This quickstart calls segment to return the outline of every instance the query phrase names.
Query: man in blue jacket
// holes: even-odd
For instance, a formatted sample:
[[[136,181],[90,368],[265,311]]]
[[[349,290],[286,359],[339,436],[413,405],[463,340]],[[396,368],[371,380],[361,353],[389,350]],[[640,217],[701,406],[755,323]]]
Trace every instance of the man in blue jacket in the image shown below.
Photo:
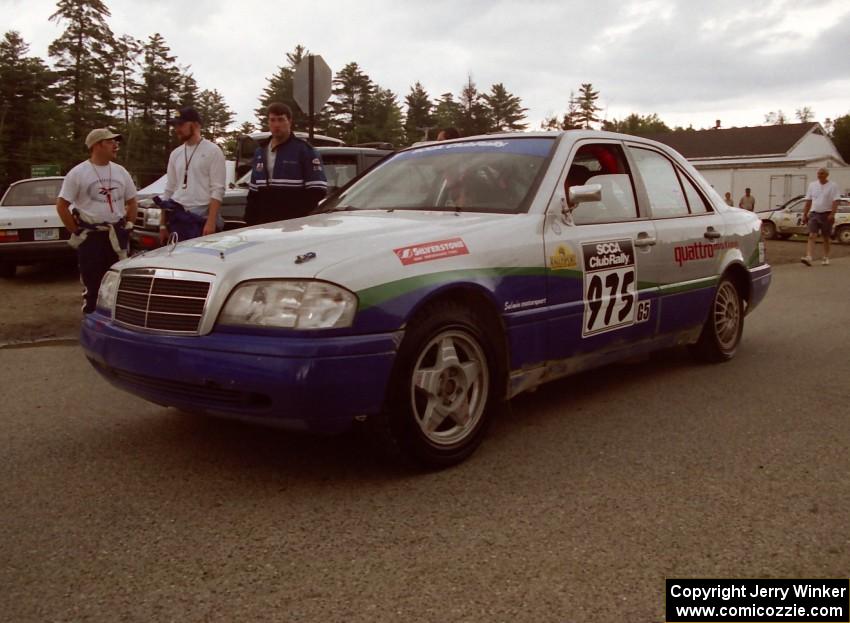
[[[312,212],[327,193],[327,182],[320,156],[310,144],[296,136],[292,130],[292,111],[286,104],[272,102],[267,109],[269,127],[271,134],[269,139],[261,142],[254,155],[246,209],[246,223],[252,225],[305,216]]]

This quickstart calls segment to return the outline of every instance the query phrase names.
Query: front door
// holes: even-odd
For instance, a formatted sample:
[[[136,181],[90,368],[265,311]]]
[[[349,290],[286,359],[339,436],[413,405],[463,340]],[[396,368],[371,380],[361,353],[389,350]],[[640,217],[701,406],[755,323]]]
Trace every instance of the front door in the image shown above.
[[[547,271],[547,297],[552,314],[548,323],[549,360],[561,360],[592,353],[617,352],[654,335],[656,286],[655,232],[652,222],[638,213],[633,181],[621,144],[617,141],[580,143],[575,147],[556,193],[547,213],[544,236]],[[569,196],[569,187],[598,184],[602,189],[600,200],[580,203],[564,214],[561,203]]]

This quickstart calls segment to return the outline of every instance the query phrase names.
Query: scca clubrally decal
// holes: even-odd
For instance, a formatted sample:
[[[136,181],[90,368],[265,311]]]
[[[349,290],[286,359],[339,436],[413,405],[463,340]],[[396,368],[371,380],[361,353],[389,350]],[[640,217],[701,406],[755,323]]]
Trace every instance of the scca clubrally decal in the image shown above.
[[[633,325],[636,321],[635,315],[637,294],[636,289],[637,280],[634,250],[631,239],[623,239],[588,243],[582,245],[584,265],[584,313],[582,331],[583,338]]]

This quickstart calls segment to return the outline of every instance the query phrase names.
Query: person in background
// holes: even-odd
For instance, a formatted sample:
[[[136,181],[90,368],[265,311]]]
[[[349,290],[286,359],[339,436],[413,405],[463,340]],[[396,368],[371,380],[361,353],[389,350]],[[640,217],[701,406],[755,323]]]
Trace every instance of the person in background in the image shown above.
[[[725,203],[730,206],[734,206],[733,199],[731,193],[732,192],[727,191],[724,196]]]
[[[456,127],[448,127],[447,128],[441,129],[438,134],[436,140],[438,141],[442,141],[460,138],[460,134]]]
[[[220,209],[224,194],[226,182],[226,162],[224,154],[219,146],[201,136],[202,121],[197,110],[191,107],[184,107],[179,112],[179,116],[169,121],[182,144],[171,152],[168,162],[166,188],[161,198],[175,202],[188,214],[194,215],[198,222],[197,235],[208,235],[223,229],[223,221],[220,214]],[[169,235],[167,221],[160,224],[160,237],[163,244]]]
[[[111,265],[127,256],[129,237],[137,210],[136,189],[132,179],[124,167],[113,162],[118,152],[121,135],[104,128],[91,130],[84,141],[91,157],[72,168],[65,177],[56,204],[56,210],[64,225],[72,235],[69,242],[77,251],[83,301],[82,311],[87,314],[95,311],[99,287],[103,277]]]
[[[311,213],[326,195],[328,186],[321,159],[317,151],[308,143],[294,134],[292,126],[292,111],[289,106],[276,102],[269,105],[267,109],[268,124],[271,135],[267,140],[261,141],[254,155],[245,214],[248,226],[305,216]]]
[[[808,232],[806,255],[801,258],[802,263],[808,266],[812,266],[812,256],[816,239],[819,232],[822,234],[824,247],[822,265],[829,266],[830,239],[837,209],[840,193],[836,184],[828,180],[829,173],[827,169],[821,167],[817,172],[817,181],[810,183],[805,196],[806,201],[802,221],[807,226]]]
[[[740,199],[738,207],[746,210],[753,211],[755,210],[755,198],[751,194],[751,188],[745,188],[745,195]]]

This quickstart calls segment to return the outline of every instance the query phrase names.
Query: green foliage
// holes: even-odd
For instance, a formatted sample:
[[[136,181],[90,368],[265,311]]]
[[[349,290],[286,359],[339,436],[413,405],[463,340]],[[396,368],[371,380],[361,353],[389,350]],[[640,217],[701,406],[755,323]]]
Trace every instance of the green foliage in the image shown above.
[[[204,133],[207,138],[213,141],[218,141],[227,135],[228,128],[233,122],[234,114],[220,93],[216,90],[204,90],[199,95],[195,105],[203,121]]]
[[[844,161],[850,163],[850,114],[835,118],[833,123],[832,140]]]
[[[482,98],[488,107],[487,115],[490,123],[490,131],[520,131],[526,128],[527,124],[522,122],[528,109],[521,106],[521,99],[517,96],[510,94],[501,82],[491,86],[490,94],[485,94]]]
[[[633,113],[621,120],[604,121],[602,124],[602,130],[622,133],[639,136],[646,136],[660,133],[669,132],[672,130],[654,113],[644,116]]]
[[[55,60],[60,98],[70,104],[69,113],[72,126],[72,138],[79,142],[91,128],[108,125],[113,105],[111,51],[115,48],[114,36],[105,19],[111,14],[102,0],[59,0],[56,11],[49,19],[63,25],[65,29],[61,36],[50,44],[47,54]]]
[[[67,162],[83,151],[79,147],[70,142],[67,133],[67,117],[56,101],[56,74],[50,71],[41,59],[27,56],[30,48],[16,31],[8,31],[0,42],[0,193],[10,183],[18,179],[29,177],[31,164],[59,164],[64,171],[67,167]]]
[[[410,89],[410,93],[404,98],[407,109],[404,127],[405,137],[408,144],[427,139],[428,132],[436,127],[434,117],[432,113],[434,107],[427,92],[418,80]]]
[[[463,136],[484,134],[490,131],[492,126],[489,111],[471,76],[468,76],[467,82],[461,90],[459,105],[460,115],[456,126]]]
[[[296,128],[307,130],[308,116],[303,113],[295,102],[293,95],[293,80],[296,66],[310,53],[303,45],[297,44],[293,51],[286,54],[286,64],[278,68],[277,73],[267,79],[267,84],[260,98],[258,108],[254,110],[258,125],[261,130],[268,131],[267,106],[273,102],[280,102],[288,105],[293,110],[293,123]]]
[[[599,92],[593,90],[592,83],[582,83],[576,103],[578,109],[574,119],[580,126],[586,129],[592,129],[592,123],[599,123],[599,118],[595,115],[601,108],[596,105],[599,96]]]
[[[457,127],[461,125],[461,117],[462,113],[461,106],[454,98],[452,93],[448,92],[441,95],[434,108],[434,120],[435,124],[438,128]]]

